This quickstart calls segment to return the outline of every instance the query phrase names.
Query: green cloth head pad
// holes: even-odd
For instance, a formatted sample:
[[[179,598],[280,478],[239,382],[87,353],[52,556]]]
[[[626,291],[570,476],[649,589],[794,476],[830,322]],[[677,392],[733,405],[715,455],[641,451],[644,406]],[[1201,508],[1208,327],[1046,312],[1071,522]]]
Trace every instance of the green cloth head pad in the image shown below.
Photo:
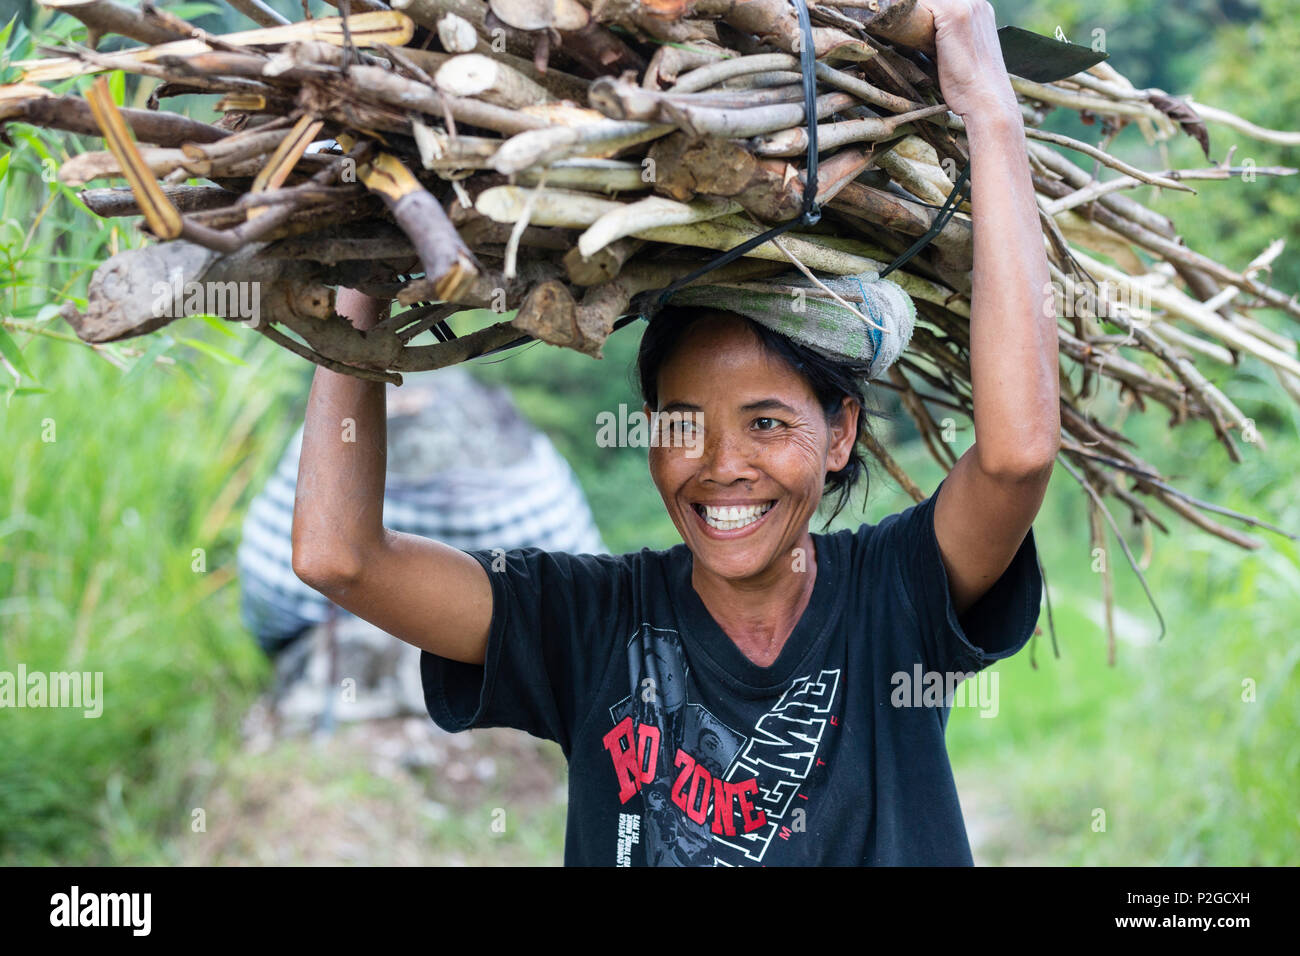
[[[911,337],[917,312],[910,296],[896,283],[870,272],[864,274],[821,278],[822,283],[872,321],[870,325],[801,274],[785,279],[713,285],[693,285],[674,292],[668,301],[672,304],[705,307],[739,313],[831,359],[856,361],[869,366],[868,381],[880,377],[901,355]]]

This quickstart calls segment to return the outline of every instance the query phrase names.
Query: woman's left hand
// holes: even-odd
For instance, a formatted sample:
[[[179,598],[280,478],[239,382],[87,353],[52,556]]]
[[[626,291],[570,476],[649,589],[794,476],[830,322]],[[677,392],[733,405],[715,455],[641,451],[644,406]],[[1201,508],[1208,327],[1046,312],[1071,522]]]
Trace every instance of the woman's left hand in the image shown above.
[[[921,5],[932,13],[935,24],[937,63],[941,92],[950,111],[963,116],[1009,111],[1019,118],[1019,107],[1007,73],[997,33],[994,8],[987,0],[920,0]]]

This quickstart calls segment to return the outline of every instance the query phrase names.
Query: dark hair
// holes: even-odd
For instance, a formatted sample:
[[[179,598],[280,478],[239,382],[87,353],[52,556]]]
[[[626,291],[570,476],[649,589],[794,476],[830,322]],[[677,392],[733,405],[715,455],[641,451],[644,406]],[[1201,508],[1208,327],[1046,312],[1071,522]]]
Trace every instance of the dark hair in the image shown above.
[[[730,311],[697,307],[668,305],[650,319],[640,342],[636,368],[639,388],[645,402],[652,410],[658,407],[658,378],[663,365],[673,356],[688,329],[697,322],[710,316],[725,315],[742,320],[766,352],[782,360],[808,383],[830,425],[843,413],[842,402],[846,395],[859,403],[858,434],[844,468],[826,474],[823,495],[836,497],[835,504],[823,527],[828,527],[846,504],[859,480],[863,482],[864,492],[869,489],[870,475],[861,445],[872,434],[868,426],[870,416],[888,420],[888,415],[868,406],[864,386],[868,369],[866,364],[831,359],[745,316]]]

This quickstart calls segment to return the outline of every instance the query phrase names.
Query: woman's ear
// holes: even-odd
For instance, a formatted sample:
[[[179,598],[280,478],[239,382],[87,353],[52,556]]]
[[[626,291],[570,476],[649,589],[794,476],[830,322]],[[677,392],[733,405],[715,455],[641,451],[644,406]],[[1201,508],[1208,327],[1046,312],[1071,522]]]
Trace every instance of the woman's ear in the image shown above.
[[[839,471],[847,465],[858,436],[858,424],[861,407],[855,398],[845,395],[838,413],[832,420],[829,435],[830,439],[826,467],[829,472]]]

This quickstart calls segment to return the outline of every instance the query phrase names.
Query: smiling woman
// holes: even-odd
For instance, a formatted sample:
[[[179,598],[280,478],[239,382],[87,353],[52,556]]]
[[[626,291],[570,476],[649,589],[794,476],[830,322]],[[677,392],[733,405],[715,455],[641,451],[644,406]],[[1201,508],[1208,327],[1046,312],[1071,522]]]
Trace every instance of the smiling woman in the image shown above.
[[[646,413],[695,431],[691,441],[652,441],[648,469],[683,543],[667,550],[607,556],[501,548],[466,551],[385,529],[382,512],[386,441],[383,386],[318,369],[309,401],[294,513],[294,570],[339,605],[419,648],[428,713],[445,730],[505,726],[558,742],[570,764],[566,863],[596,865],[970,864],[971,855],[943,737],[952,698],[894,693],[902,680],[945,689],[1022,648],[1034,630],[1042,588],[1031,524],[1041,504],[1059,444],[1057,337],[1044,250],[1018,109],[1003,66],[987,2],[928,0],[935,17],[941,84],[949,107],[961,114],[970,146],[974,256],[970,341],[975,440],[929,498],[875,524],[818,535],[809,526],[827,492],[837,496],[836,513],[865,470],[859,447],[868,415],[866,388],[899,355],[911,332],[911,306],[878,325],[851,308],[807,322],[746,290],[686,289],[645,328],[638,365]],[[363,330],[379,320],[381,303],[345,292],[338,308]],[[340,440],[340,424],[350,418],[356,441]]]
[[[971,855],[943,740],[952,697],[897,694],[899,680],[946,689],[1023,647],[1034,629],[1041,590],[1032,531],[967,607],[958,608],[940,541],[936,505],[956,471],[927,500],[881,522],[831,534],[813,534],[809,527],[828,490],[838,494],[837,512],[866,469],[859,449],[869,385],[864,363],[831,358],[738,313],[706,308],[670,307],[653,316],[642,337],[638,370],[648,416],[693,431],[692,442],[652,441],[648,470],[684,543],[671,549],[612,556],[495,548],[463,551],[381,529],[382,541],[360,549],[354,573],[326,576],[302,566],[298,571],[346,608],[420,647],[425,701],[435,723],[452,733],[474,727],[514,727],[560,744],[570,768],[566,864],[593,865],[970,864]],[[370,391],[374,386],[322,370],[309,408],[294,539],[304,543],[315,519],[316,484],[345,468],[325,464],[311,481],[312,461],[345,453],[313,423],[330,420],[330,388]],[[383,451],[383,420],[371,417],[357,429],[377,445],[356,461],[365,474],[365,455]],[[337,538],[348,519],[337,511],[329,522],[336,556],[367,538]],[[359,325],[374,321],[376,304],[352,299]]]
[[[816,562],[808,525],[828,489],[839,493],[838,513],[865,467],[859,445],[859,427],[865,427],[865,363],[834,361],[736,312],[680,306],[657,313],[643,336],[637,368],[647,413],[691,413],[697,454],[687,455],[671,443],[658,443],[650,453],[650,471],[671,518],[696,561],[692,585],[744,654],[759,663],[771,663],[806,605],[816,574],[786,574],[783,566],[799,555]]]
[[[846,497],[865,470],[858,445],[868,378],[863,363],[829,358],[743,315],[721,310],[673,306],[652,317],[643,336],[637,365],[648,416],[694,429],[694,446],[661,439],[649,447],[649,472],[684,543],[671,549],[614,556],[576,555],[536,550],[470,551],[488,584],[490,620],[482,658],[459,659],[432,645],[420,660],[429,715],[446,730],[509,725],[560,743],[571,768],[566,863],[594,865],[970,864],[971,856],[944,744],[944,728],[953,697],[898,695],[899,680],[946,688],[1021,648],[1033,631],[1041,591],[1032,532],[969,608],[958,614],[936,531],[936,495],[879,524],[818,535],[808,528],[829,488]]]

